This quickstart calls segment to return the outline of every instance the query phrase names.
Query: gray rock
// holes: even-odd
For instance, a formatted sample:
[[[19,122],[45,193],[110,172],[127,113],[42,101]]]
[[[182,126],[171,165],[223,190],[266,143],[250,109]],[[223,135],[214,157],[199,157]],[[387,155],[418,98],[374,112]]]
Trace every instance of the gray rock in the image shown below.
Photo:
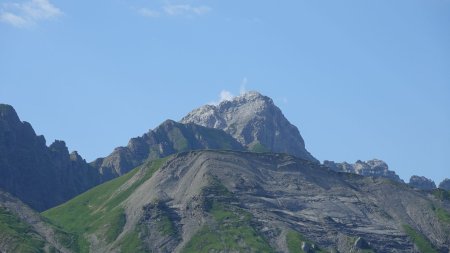
[[[354,164],[350,164],[346,162],[338,163],[331,161],[325,160],[323,164],[325,166],[336,172],[341,172],[352,173],[360,175],[365,176],[381,177],[390,179],[399,182],[403,182],[397,174],[393,171],[389,170],[388,165],[384,161],[376,159],[372,159],[374,160],[369,160],[365,162],[358,160]]]
[[[449,191],[450,191],[450,179],[447,178],[445,179],[439,184],[439,188]]]
[[[318,161],[306,150],[304,141],[298,129],[287,120],[281,111],[273,102],[269,97],[264,96],[256,91],[248,92],[229,101],[224,101],[217,105],[206,105],[194,110],[180,120],[181,123],[193,123],[211,128],[221,129],[233,136],[238,141],[250,150],[257,151],[266,151],[291,154],[300,158],[315,162]]]
[[[423,176],[417,176],[415,175],[411,177],[408,184],[413,187],[418,189],[425,190],[432,190],[436,188],[435,182]]]
[[[360,249],[370,249],[370,245],[363,239],[364,238],[358,237],[355,242],[354,245],[355,248]]]

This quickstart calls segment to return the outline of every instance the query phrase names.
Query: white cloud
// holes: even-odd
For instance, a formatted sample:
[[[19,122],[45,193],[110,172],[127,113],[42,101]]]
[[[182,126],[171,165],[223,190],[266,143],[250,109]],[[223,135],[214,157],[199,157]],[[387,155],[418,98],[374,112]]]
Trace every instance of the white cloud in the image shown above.
[[[233,99],[234,97],[234,95],[230,92],[226,90],[222,90],[220,93],[220,102],[227,101],[229,101]]]
[[[248,81],[247,77],[244,77],[241,82],[240,91],[240,95],[242,95],[246,93],[247,91],[246,86],[248,82]]]
[[[198,15],[202,15],[207,13],[211,11],[211,8],[207,6],[192,6],[188,4],[169,4],[162,7],[165,13],[171,16],[188,15],[193,15],[191,14]]]
[[[141,15],[146,17],[150,17],[155,18],[160,16],[160,13],[157,11],[146,8],[142,8],[138,10],[138,13]]]
[[[12,13],[7,12],[4,12],[0,13],[0,21],[11,24],[12,25],[18,27],[22,27],[27,25],[27,20],[19,16]]]
[[[18,3],[16,2],[3,4],[0,8],[0,21],[4,22],[17,27],[21,27],[28,26],[34,24],[39,21],[53,19],[63,15],[63,12],[58,8],[49,2],[49,0],[31,0],[26,2]]]
[[[194,6],[189,4],[166,4],[156,8],[148,8],[142,7],[144,8],[137,9],[137,13],[142,16],[154,18],[158,17],[167,16],[183,16],[187,17],[200,16],[209,13],[212,9],[211,7],[203,5],[198,6]]]
[[[231,92],[226,90],[222,90],[219,95],[219,100],[217,101],[213,101],[208,103],[208,104],[213,105],[217,105],[224,101],[229,101],[233,99],[234,97],[234,96]]]

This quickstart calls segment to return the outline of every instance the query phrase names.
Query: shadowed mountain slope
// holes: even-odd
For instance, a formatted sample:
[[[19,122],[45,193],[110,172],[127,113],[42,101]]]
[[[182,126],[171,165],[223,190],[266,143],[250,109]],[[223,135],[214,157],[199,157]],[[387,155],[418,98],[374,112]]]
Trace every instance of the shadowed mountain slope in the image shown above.
[[[59,204],[100,183],[100,176],[97,170],[91,167],[75,152],[70,154],[64,142],[62,141],[56,141],[47,148],[44,136],[37,136],[32,127],[28,122],[21,122],[12,106],[0,104],[0,188],[14,195],[33,208],[40,211],[44,210]]]

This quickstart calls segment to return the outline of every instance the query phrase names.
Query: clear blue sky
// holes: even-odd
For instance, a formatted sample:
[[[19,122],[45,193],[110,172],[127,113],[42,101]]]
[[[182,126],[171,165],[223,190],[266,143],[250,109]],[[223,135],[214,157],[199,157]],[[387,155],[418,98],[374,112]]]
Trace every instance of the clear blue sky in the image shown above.
[[[129,138],[140,135],[168,118],[177,120],[194,108],[217,99],[222,89],[237,94],[244,83],[247,90],[257,90],[273,99],[292,123],[298,126],[311,153],[320,160],[353,161],[376,158],[383,159],[406,181],[413,174],[424,175],[438,182],[450,175],[450,0],[284,1],[244,1],[192,0],[143,1],[108,0],[86,1],[37,0],[0,0],[0,102],[14,105],[22,120],[31,122],[37,133],[45,135],[49,145],[54,139],[64,139],[71,150],[77,150],[89,161],[108,154],[117,146],[127,144]]]

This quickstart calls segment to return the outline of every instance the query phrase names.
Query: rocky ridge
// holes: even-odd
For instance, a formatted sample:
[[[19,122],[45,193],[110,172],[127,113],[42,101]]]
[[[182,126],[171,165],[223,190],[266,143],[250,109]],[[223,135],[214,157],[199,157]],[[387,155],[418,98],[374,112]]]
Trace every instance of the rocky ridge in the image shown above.
[[[449,191],[450,191],[450,179],[447,178],[445,179],[439,184],[439,188],[442,189]]]
[[[421,176],[413,175],[410,179],[408,184],[413,187],[418,189],[425,190],[432,190],[436,188],[436,185],[434,181],[423,176]]]
[[[350,164],[346,162],[338,163],[332,161],[324,160],[323,165],[329,168],[334,171],[339,172],[351,173],[366,176],[381,177],[390,179],[399,182],[403,182],[397,174],[393,171],[389,170],[388,165],[384,161],[376,159],[365,161],[358,160],[354,164]]]
[[[159,126],[140,137],[132,138],[126,147],[117,147],[109,156],[95,160],[91,165],[99,170],[105,181],[124,174],[147,161],[168,156],[179,152],[202,149],[219,149],[244,150],[244,147],[230,136],[221,130],[208,128],[194,124],[182,124],[171,120],[167,120]]]
[[[98,171],[89,166],[76,152],[70,154],[64,141],[56,141],[47,147],[45,138],[42,135],[38,136],[28,122],[22,122],[13,107],[0,103],[0,188],[14,195],[33,208],[40,211],[44,210],[66,201],[92,187],[100,183],[100,179]]]

